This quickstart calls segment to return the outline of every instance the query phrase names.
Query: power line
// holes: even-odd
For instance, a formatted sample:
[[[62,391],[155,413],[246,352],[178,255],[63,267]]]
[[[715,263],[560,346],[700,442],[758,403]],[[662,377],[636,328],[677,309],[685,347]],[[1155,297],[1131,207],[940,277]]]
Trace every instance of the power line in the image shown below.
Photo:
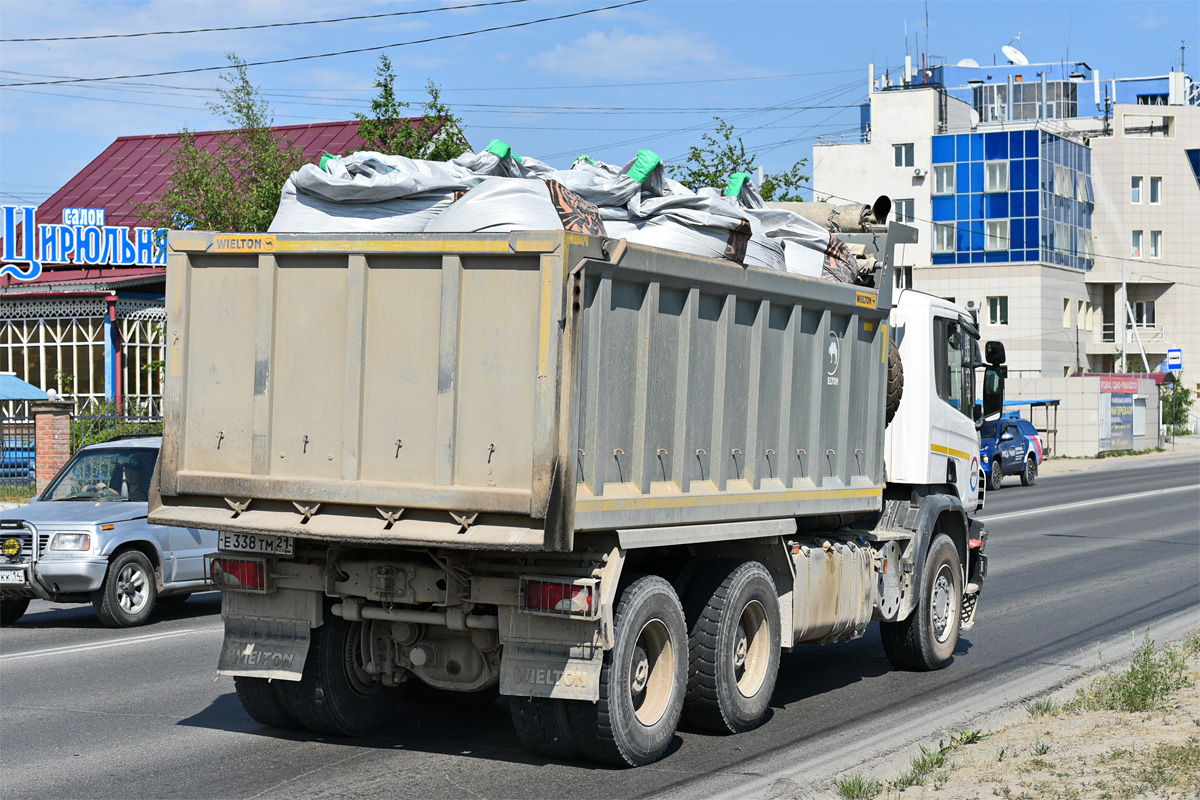
[[[449,6],[435,8],[326,19],[211,28],[153,31],[117,34],[107,34],[55,37],[3,38],[0,42],[11,43],[73,41],[111,39],[218,32],[238,31],[303,26],[426,14],[447,11],[524,3],[531,0],[493,0],[489,2],[482,2],[465,5]]]
[[[449,40],[487,33],[521,28],[543,23],[568,19],[645,3],[651,0],[628,0],[622,3],[549,17],[497,26],[403,42],[324,53],[244,63],[245,67],[271,65],[327,58]],[[75,83],[85,83],[197,73],[230,69],[228,64],[224,65],[114,76],[88,77],[76,77],[53,80],[0,84],[0,88]]]

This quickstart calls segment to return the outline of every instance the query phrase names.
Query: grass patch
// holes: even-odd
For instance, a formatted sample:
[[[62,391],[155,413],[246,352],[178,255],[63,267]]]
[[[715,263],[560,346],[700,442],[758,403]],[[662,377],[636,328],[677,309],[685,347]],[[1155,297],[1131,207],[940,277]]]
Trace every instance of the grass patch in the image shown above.
[[[1156,452],[1165,452],[1163,447],[1157,447],[1139,450],[1127,449],[1120,450],[1106,451],[1099,452],[1096,457],[1100,459],[1144,454]]]
[[[923,784],[926,778],[936,770],[945,766],[949,754],[957,746],[953,743],[944,746],[943,740],[939,740],[937,749],[930,750],[920,745],[921,754],[910,761],[910,768],[888,783],[887,787],[889,791],[901,791],[911,786]]]
[[[839,795],[847,800],[871,800],[884,790],[884,784],[878,780],[858,774],[853,776],[835,781],[835,787]]]
[[[1076,698],[1066,704],[1064,708],[1071,711],[1104,710],[1131,712],[1141,712],[1156,707],[1171,692],[1190,685],[1191,681],[1187,674],[1186,652],[1196,652],[1194,640],[1200,637],[1192,636],[1183,644],[1158,651],[1147,633],[1135,652],[1128,668],[1118,672],[1108,671],[1089,685],[1078,690]]]
[[[1032,701],[1026,705],[1026,710],[1029,716],[1036,718],[1040,717],[1057,715],[1062,709],[1060,705],[1047,698],[1043,698]]]

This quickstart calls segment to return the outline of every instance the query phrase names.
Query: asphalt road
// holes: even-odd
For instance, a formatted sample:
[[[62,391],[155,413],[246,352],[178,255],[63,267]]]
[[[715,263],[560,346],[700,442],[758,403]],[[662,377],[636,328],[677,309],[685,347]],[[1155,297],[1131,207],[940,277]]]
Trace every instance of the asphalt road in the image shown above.
[[[454,707],[419,698],[406,699],[381,735],[352,740],[268,731],[250,720],[236,699],[231,680],[214,673],[221,632],[216,594],[197,595],[178,608],[161,609],[146,628],[117,631],[101,628],[88,607],[34,603],[22,621],[0,631],[0,798],[193,797],[484,797],[795,796],[822,792],[830,775],[933,732],[975,724],[1061,681],[1095,657],[1096,650],[1153,627],[1200,629],[1200,462],[1194,457],[1143,460],[1043,479],[1028,489],[1013,480],[988,497],[990,571],[975,628],[964,635],[950,667],[927,675],[891,671],[873,626],[861,640],[785,653],[768,723],[756,731],[730,738],[680,731],[666,760],[634,771],[544,761],[523,750],[514,739],[505,705]]]

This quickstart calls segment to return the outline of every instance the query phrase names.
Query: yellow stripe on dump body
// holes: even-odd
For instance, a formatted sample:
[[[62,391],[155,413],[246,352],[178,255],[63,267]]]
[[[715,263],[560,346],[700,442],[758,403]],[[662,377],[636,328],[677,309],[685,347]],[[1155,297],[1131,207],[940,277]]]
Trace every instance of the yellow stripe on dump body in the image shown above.
[[[867,292],[859,291],[856,294],[856,305],[862,307],[874,309],[877,304],[877,298],[875,294]]]
[[[368,240],[363,239],[337,240],[307,239],[303,240],[282,240],[277,243],[275,252],[299,253],[312,252],[322,253],[327,252],[400,252],[433,253],[456,252],[489,253],[510,253],[509,241],[473,240]]]
[[[669,497],[642,497],[613,499],[599,498],[592,500],[580,500],[576,502],[576,510],[581,512],[614,511],[642,509],[692,508],[767,502],[795,502],[805,500],[825,500],[876,497],[882,494],[882,488],[820,490],[806,491],[796,490],[758,494],[724,494]]]

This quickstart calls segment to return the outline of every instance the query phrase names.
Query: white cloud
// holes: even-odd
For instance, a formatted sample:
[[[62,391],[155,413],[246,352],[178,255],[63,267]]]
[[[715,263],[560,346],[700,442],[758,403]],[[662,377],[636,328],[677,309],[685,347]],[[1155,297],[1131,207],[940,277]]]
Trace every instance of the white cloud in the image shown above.
[[[706,34],[682,30],[667,31],[660,33],[632,33],[618,27],[611,32],[592,31],[575,41],[538,54],[528,60],[529,65],[550,75],[564,77],[622,81],[678,79],[701,75],[706,78],[726,76],[741,72],[719,50]]]

